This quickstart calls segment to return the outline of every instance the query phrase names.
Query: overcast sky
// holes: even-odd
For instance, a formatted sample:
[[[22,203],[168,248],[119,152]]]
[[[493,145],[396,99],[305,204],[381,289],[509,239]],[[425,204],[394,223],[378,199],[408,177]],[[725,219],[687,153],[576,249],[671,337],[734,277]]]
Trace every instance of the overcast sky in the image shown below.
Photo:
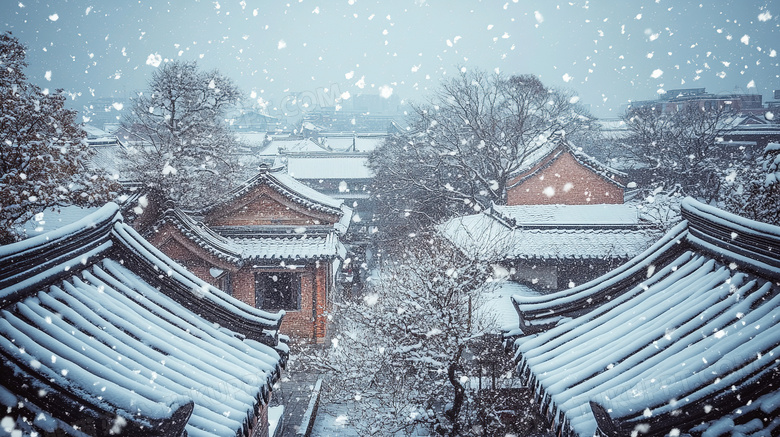
[[[417,102],[459,68],[538,75],[546,85],[575,91],[598,117],[616,116],[627,101],[656,98],[664,89],[705,88],[711,93],[758,92],[771,101],[773,89],[780,89],[780,2],[748,0],[731,1],[629,0],[560,1],[416,0],[168,1],[2,0],[2,25],[28,46],[28,78],[42,87],[63,88],[75,96],[74,108],[87,103],[93,96],[121,98],[143,89],[157,65],[169,59],[197,60],[204,69],[218,68],[250,96],[263,102],[271,113],[288,91],[337,95],[381,92]]]

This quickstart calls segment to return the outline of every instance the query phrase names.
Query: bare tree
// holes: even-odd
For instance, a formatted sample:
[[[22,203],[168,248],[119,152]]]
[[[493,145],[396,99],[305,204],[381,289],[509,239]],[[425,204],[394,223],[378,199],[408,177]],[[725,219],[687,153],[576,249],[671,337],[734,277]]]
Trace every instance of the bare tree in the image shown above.
[[[108,201],[117,187],[107,176],[91,169],[89,163],[93,152],[85,142],[86,134],[75,121],[76,112],[65,108],[66,98],[61,90],[50,92],[28,82],[23,70],[27,65],[25,58],[25,47],[8,32],[0,34],[0,120],[0,244],[9,243],[21,237],[15,228],[46,208],[70,205],[94,205]]]
[[[411,240],[404,254],[384,264],[380,281],[371,284],[368,292],[360,301],[343,303],[336,314],[338,334],[320,362],[322,368],[332,374],[326,393],[327,401],[349,404],[349,419],[362,435],[393,435],[397,433],[411,433],[421,426],[442,434],[458,435],[466,421],[463,414],[468,398],[464,361],[470,342],[488,332],[489,324],[479,316],[480,291],[490,282],[489,268],[483,264],[466,259],[456,248],[425,238]]]
[[[147,92],[140,93],[132,102],[130,114],[123,122],[128,148],[124,158],[128,177],[145,184],[148,188],[161,191],[168,197],[188,206],[198,206],[207,199],[233,186],[236,165],[231,158],[238,141],[228,127],[223,115],[227,108],[239,101],[241,94],[232,81],[215,70],[208,72],[200,71],[195,62],[174,61],[163,64],[153,75]]]
[[[780,143],[770,143],[765,148],[762,155],[756,161],[754,165],[745,167],[742,171],[732,173],[728,179],[734,182],[726,187],[723,197],[724,206],[730,211],[748,218],[780,226]]]
[[[507,77],[501,75],[474,71],[462,73],[449,81],[445,81],[427,104],[413,106],[409,133],[390,138],[371,155],[369,164],[375,173],[374,192],[380,217],[386,217],[387,225],[399,227],[404,231],[424,228],[444,218],[470,211],[486,209],[493,202],[500,204],[506,203],[506,186],[511,176],[529,162],[537,151],[548,145],[553,136],[575,136],[591,128],[591,118],[571,94],[545,87],[537,77],[528,75]]]
[[[733,127],[735,112],[725,106],[706,108],[696,103],[686,103],[674,112],[663,112],[659,106],[639,106],[630,108],[623,118],[631,134],[621,143],[630,158],[642,164],[643,181],[647,191],[655,191],[662,187],[662,191],[670,195],[678,194],[684,196],[689,195],[706,202],[716,200],[731,167],[743,167],[749,156],[744,149],[724,144],[719,140]]]

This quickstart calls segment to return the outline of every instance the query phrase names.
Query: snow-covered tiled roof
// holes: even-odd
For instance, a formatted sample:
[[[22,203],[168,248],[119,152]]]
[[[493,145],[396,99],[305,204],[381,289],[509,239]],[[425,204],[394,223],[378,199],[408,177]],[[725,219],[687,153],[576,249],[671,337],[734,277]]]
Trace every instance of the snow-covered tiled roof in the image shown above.
[[[311,179],[315,180],[326,179],[351,180],[354,179],[369,179],[373,177],[373,173],[367,166],[368,162],[367,155],[347,154],[330,154],[328,155],[312,155],[290,156],[286,157],[287,170],[290,175],[298,179]]]
[[[543,411],[554,420],[558,430],[566,435],[592,436],[598,429],[599,435],[624,436],[637,432],[641,435],[699,435],[709,429],[712,435],[776,435],[780,429],[780,360],[780,227],[754,222],[687,199],[681,204],[684,221],[642,254],[616,270],[579,287],[543,296],[513,296],[522,332],[514,343],[521,380],[535,389]]]
[[[277,334],[283,313],[273,314],[250,307],[197,278],[146,242],[122,219],[117,205],[109,204],[80,221],[18,243],[0,247],[0,363],[3,379],[0,383],[0,401],[7,409],[6,415],[16,422],[11,427],[6,418],[2,427],[19,429],[23,433],[59,432],[92,435],[156,435],[229,436],[243,435],[253,424],[259,401],[264,403],[286,357],[286,345],[278,343]]]
[[[579,226],[586,225],[636,225],[640,223],[639,215],[635,206],[627,204],[600,204],[578,205],[518,205],[514,206],[494,205],[493,210],[502,216],[512,220],[519,226],[556,226],[575,225]]]
[[[492,261],[510,259],[551,259],[555,260],[592,258],[603,259],[629,259],[642,252],[652,242],[653,234],[646,228],[640,225],[627,209],[615,208],[625,213],[616,215],[614,220],[608,220],[604,214],[609,208],[602,210],[598,204],[592,209],[568,206],[556,207],[494,207],[494,211],[450,219],[438,228],[440,233],[470,257]]]
[[[221,226],[210,227],[196,220],[188,214],[176,208],[169,208],[165,212],[156,227],[168,222],[176,227],[185,237],[218,258],[237,265],[242,265],[248,262],[263,260],[310,260],[340,258],[346,257],[346,249],[338,237],[336,228],[329,226]]]
[[[372,152],[389,136],[385,133],[382,134],[363,134],[359,135],[353,134],[326,134],[321,136],[321,141],[326,148],[336,152]]]
[[[339,257],[343,259],[346,255],[346,249],[333,231],[327,234],[314,236],[300,235],[253,238],[238,238],[232,239],[233,244],[242,250],[243,257],[248,260],[304,260],[323,259]]]
[[[268,146],[261,153],[264,155],[286,153],[286,154],[295,153],[326,153],[327,150],[309,138],[272,138],[272,140]]]

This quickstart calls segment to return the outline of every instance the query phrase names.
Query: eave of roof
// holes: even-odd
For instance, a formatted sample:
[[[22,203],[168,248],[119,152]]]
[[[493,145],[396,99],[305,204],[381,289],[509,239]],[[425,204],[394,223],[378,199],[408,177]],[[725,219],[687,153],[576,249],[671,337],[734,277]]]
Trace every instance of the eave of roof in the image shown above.
[[[520,224],[509,214],[501,213],[503,208],[497,208],[478,214],[451,219],[438,227],[438,232],[471,258],[489,261],[520,260],[629,259],[637,255],[650,245],[655,233],[652,229],[636,221],[632,223],[582,223]]]
[[[520,329],[525,331],[515,342],[521,378],[537,388],[542,404],[559,429],[568,428],[578,435],[593,435],[597,426],[606,435],[628,435],[636,425],[645,424],[651,435],[663,435],[675,427],[683,434],[708,427],[750,420],[752,413],[777,418],[780,406],[771,400],[780,395],[776,383],[780,361],[774,358],[780,351],[780,322],[776,316],[780,301],[780,228],[747,220],[686,198],[682,205],[684,221],[642,254],[620,268],[584,285],[545,296],[513,296],[520,320]],[[778,425],[761,421],[761,427]]]
[[[210,254],[239,268],[249,262],[255,262],[259,260],[303,260],[312,261],[326,259],[345,258],[346,250],[337,235],[337,230],[332,226],[317,225],[311,226],[277,226],[273,225],[245,226],[222,226],[210,227],[195,220],[185,212],[174,208],[169,208],[154,228],[158,229],[166,223],[170,223],[186,238]]]
[[[258,401],[267,401],[271,385],[279,376],[287,346],[278,343],[277,334],[283,313],[271,314],[248,306],[215,289],[170,260],[123,223],[117,204],[110,204],[78,222],[40,236],[0,248],[0,294],[3,310],[0,320],[0,351],[4,375],[15,375],[1,384],[2,400],[10,409],[19,407],[12,399],[26,400],[28,412],[44,411],[55,418],[43,427],[64,427],[75,421],[61,415],[71,411],[89,423],[81,428],[99,434],[106,434],[119,416],[125,424],[124,432],[154,435],[160,433],[181,434],[169,426],[185,427],[190,435],[236,435],[252,424]],[[34,393],[43,389],[49,394],[42,397]],[[219,390],[230,390],[230,396],[221,396]]]

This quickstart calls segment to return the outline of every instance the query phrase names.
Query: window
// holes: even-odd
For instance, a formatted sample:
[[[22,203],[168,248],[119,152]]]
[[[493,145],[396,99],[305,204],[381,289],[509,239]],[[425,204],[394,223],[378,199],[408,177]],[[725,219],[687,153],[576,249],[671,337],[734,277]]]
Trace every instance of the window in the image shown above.
[[[230,272],[226,272],[217,278],[217,287],[228,294],[232,295],[232,288]]]
[[[215,279],[214,285],[221,290],[227,293],[232,295],[231,275],[229,271],[226,271],[216,267],[209,268],[210,275]]]
[[[255,288],[256,306],[265,310],[300,310],[300,305],[301,287],[299,274],[287,272],[259,272],[255,274]]]

